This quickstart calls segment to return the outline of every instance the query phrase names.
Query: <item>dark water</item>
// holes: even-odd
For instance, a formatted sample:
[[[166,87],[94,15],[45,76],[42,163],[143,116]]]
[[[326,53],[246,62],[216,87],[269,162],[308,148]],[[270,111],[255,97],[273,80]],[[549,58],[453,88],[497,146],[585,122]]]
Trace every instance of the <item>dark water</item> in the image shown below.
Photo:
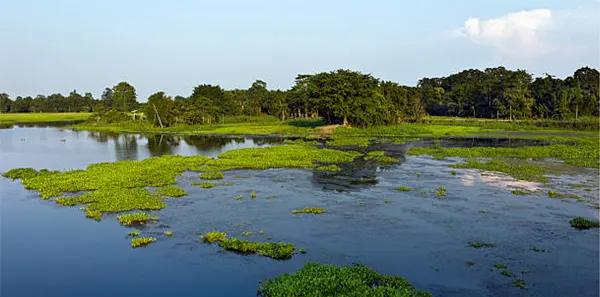
[[[409,145],[429,145],[423,142],[405,145],[382,145],[378,147],[401,160],[401,164],[388,167],[362,161],[347,165],[340,174],[284,169],[255,171],[241,170],[225,172],[225,181],[234,185],[204,189],[189,184],[197,180],[197,173],[185,173],[178,181],[189,193],[186,197],[167,200],[168,208],[157,212],[161,221],[139,230],[142,234],[158,237],[157,242],[143,249],[131,249],[126,234],[130,229],[120,226],[114,216],[99,222],[87,220],[78,207],[67,208],[39,199],[35,192],[25,190],[20,183],[0,178],[1,238],[0,296],[255,296],[260,280],[299,269],[308,261],[347,265],[359,261],[383,273],[405,276],[420,289],[430,290],[437,296],[599,296],[598,230],[576,231],[567,222],[575,216],[597,217],[597,210],[578,203],[568,203],[542,196],[514,196],[509,192],[512,187],[535,187],[540,185],[514,181],[506,177],[480,174],[477,170],[459,170],[455,177],[446,165],[458,160],[434,161],[427,157],[404,156]],[[67,131],[50,128],[0,129],[0,172],[16,167],[59,169],[83,168],[93,162],[140,159],[163,154],[202,155],[215,156],[224,150],[280,144],[282,139],[261,139],[124,135]],[[290,242],[309,251],[286,261],[220,252],[218,247],[199,243],[199,235],[212,230],[221,230],[240,237],[243,230],[255,232],[248,239]],[[510,271],[526,280],[528,291],[512,287],[510,278],[489,269],[497,262],[504,262]],[[585,171],[565,178],[565,182],[584,182],[593,186],[596,196],[598,177]],[[320,206],[329,212],[322,215],[291,215],[292,209]],[[474,249],[467,246],[470,240],[494,243],[496,248]],[[421,190],[432,191],[440,186],[446,187],[448,196],[422,195]],[[409,192],[393,191],[398,185],[414,188]],[[540,254],[529,249],[532,245],[550,251]],[[174,231],[170,239],[162,234],[167,228]],[[231,198],[240,194],[246,197],[242,201]],[[253,190],[258,196],[253,200],[248,198]],[[475,266],[467,266],[465,261],[475,261]],[[468,145],[457,141],[446,145]]]

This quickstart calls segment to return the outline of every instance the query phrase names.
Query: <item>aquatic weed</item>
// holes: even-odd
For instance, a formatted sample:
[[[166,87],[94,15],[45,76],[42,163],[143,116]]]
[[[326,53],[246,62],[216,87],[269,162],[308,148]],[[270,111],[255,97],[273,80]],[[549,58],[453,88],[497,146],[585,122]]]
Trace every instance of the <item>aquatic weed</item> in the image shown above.
[[[436,194],[438,197],[445,196],[446,196],[446,188],[442,186],[441,186],[437,188],[437,190]]]
[[[226,239],[227,238],[227,234],[223,232],[212,231],[205,234],[200,237],[202,241],[208,243],[212,243],[222,241]]]
[[[409,187],[401,186],[397,187],[394,189],[397,191],[409,191],[413,190]]]
[[[511,165],[505,162],[497,160],[493,160],[486,162],[480,162],[468,159],[466,163],[449,165],[450,167],[457,168],[471,168],[489,171],[493,171],[505,173],[519,180],[536,181],[544,183],[546,179],[543,175],[549,172],[547,169],[529,163],[525,163],[521,165]]]
[[[236,195],[238,196],[234,196],[235,201],[236,200],[240,200],[244,198],[244,196],[242,195]]]
[[[121,215],[117,217],[121,225],[125,226],[129,226],[137,224],[143,224],[150,220],[150,219],[145,212],[140,212],[138,213],[134,213]]]
[[[138,238],[132,238],[131,243],[132,248],[136,248],[146,246],[151,243],[156,241],[156,238],[152,237],[142,237]]]
[[[498,262],[494,264],[493,267],[497,269],[505,269],[509,267],[505,264],[501,262]]]
[[[242,235],[247,237],[253,234],[253,232],[249,231],[244,231],[240,233],[242,234]]]
[[[201,174],[199,176],[200,179],[213,180],[222,179],[224,178],[224,174],[222,172],[218,171],[214,172],[209,172]]]
[[[455,176],[456,174],[457,176],[457,171],[456,170],[452,170],[451,173],[451,175]]]
[[[468,245],[474,248],[492,247],[495,247],[495,245],[490,243],[479,241],[470,241],[469,240]]]
[[[362,264],[356,263],[351,266],[343,266],[327,265],[309,262],[301,269],[292,274],[287,273],[261,282],[258,292],[259,297],[282,297],[295,296],[299,297],[326,296],[391,296],[431,297],[431,293],[417,290],[405,279],[399,276],[383,275]]]
[[[467,261],[465,262],[467,266],[473,266],[477,263],[474,261]]]
[[[517,287],[521,289],[526,289],[526,283],[524,279],[519,278],[512,281],[513,286]]]
[[[569,221],[570,225],[574,228],[581,230],[596,228],[600,227],[600,222],[596,221],[593,221],[589,219],[581,217],[577,217]]]
[[[509,277],[514,277],[515,275],[515,274],[507,270],[502,270],[500,273],[501,275]]]
[[[267,196],[266,199],[269,200],[275,199],[277,196],[273,195],[269,196]]]
[[[193,185],[197,185],[203,188],[212,188],[216,186],[216,184],[215,183],[203,182],[192,182],[191,184]]]
[[[135,237],[140,235],[141,234],[137,231],[130,231],[129,233],[128,231],[128,236]]]
[[[513,190],[510,192],[514,195],[526,195],[531,194],[530,192],[521,190]]]
[[[389,164],[391,164],[399,162],[399,161],[394,158],[389,156],[385,156],[385,152],[383,151],[372,151],[368,153],[367,154],[364,159],[368,161],[369,160],[373,160],[378,163]]]
[[[173,235],[173,231],[169,230],[165,230],[167,231],[164,231],[164,233],[166,236],[170,236],[169,237]]]
[[[539,248],[535,246],[530,246],[530,250],[531,250],[535,252],[546,252],[546,250],[544,249]]]
[[[172,185],[168,185],[168,186],[161,187],[156,190],[156,194],[161,195],[172,197],[180,197],[188,194],[183,188],[176,186]]]
[[[326,212],[326,211],[321,208],[303,208],[305,209],[301,209],[293,210],[292,213],[294,214],[305,213],[320,214]]]
[[[251,199],[255,199],[257,196],[257,195],[253,190],[250,195],[251,197]]]
[[[315,169],[318,171],[325,171],[334,172],[338,172],[342,170],[338,165],[332,164],[333,165],[320,166]]]

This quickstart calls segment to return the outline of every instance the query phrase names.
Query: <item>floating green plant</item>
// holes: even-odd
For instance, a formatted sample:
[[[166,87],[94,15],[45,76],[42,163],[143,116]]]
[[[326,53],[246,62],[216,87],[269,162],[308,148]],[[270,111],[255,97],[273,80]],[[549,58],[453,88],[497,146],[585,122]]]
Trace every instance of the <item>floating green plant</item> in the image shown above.
[[[62,142],[66,142],[68,140],[64,139],[59,140]]]
[[[391,199],[387,198],[389,199],[385,199],[384,202],[387,203],[391,203]]]
[[[222,172],[216,171],[214,172],[207,172],[199,175],[199,177],[200,179],[213,180],[223,179],[224,178],[224,174]]]
[[[240,233],[242,234],[242,235],[247,237],[253,234],[253,232],[249,231],[244,231]]]
[[[102,212],[95,210],[87,210],[86,213],[86,217],[92,219],[97,220],[95,221],[100,221],[102,216]]]
[[[215,183],[203,182],[192,182],[192,185],[197,185],[203,188],[212,188],[216,186],[216,184]]]
[[[456,170],[452,170],[451,173],[451,175],[455,176],[456,174],[457,176],[457,171]]]
[[[546,250],[541,248],[539,248],[535,246],[530,246],[530,249],[535,252],[546,252]]]
[[[505,269],[509,267],[505,264],[501,262],[496,262],[498,263],[495,263],[493,267],[497,269]]]
[[[296,250],[295,245],[284,243],[262,242],[253,242],[245,240],[241,240],[236,238],[227,238],[226,233],[216,232],[210,232],[201,237],[204,242],[212,243],[216,242],[224,249],[243,254],[253,254],[257,253],[261,255],[275,259],[289,259]]]
[[[521,190],[513,190],[510,192],[514,195],[526,195],[530,194],[530,192]]]
[[[307,250],[303,248],[300,248],[300,253],[302,254],[306,254],[307,252]]]
[[[470,241],[469,240],[468,245],[474,248],[492,247],[495,247],[495,245],[490,243],[479,241]]]
[[[266,199],[269,200],[275,199],[277,196],[273,195],[269,196],[267,196]]]
[[[336,172],[341,171],[341,169],[338,165],[332,164],[333,165],[320,166],[315,169],[319,171],[323,171]]]
[[[507,270],[502,270],[500,273],[501,275],[509,277],[514,277],[515,275],[515,274]]]
[[[446,196],[446,188],[442,186],[441,186],[437,188],[437,190],[436,194],[438,197],[445,196]]]
[[[131,243],[132,248],[136,248],[145,246],[151,243],[156,241],[156,238],[150,237],[142,237],[138,238],[132,238]]]
[[[396,187],[395,190],[398,191],[409,191],[413,190],[409,187],[401,186],[400,187]]]
[[[434,155],[432,158],[432,160],[446,160],[446,157],[441,155]]]
[[[140,235],[141,234],[137,231],[130,231],[129,233],[128,231],[128,236],[135,237]]]
[[[420,177],[422,174],[419,172],[416,173],[417,177]]]
[[[556,192],[551,190],[548,190],[548,197],[551,198],[556,198],[560,195]]]
[[[265,231],[264,230],[260,230],[259,229],[258,234],[262,234],[261,235],[265,233]]]
[[[146,213],[141,212],[139,213],[134,213],[121,215],[117,217],[120,223],[124,226],[129,226],[139,224],[143,224],[150,220]]]
[[[167,231],[164,231],[164,233],[166,236],[170,236],[169,237],[173,235],[173,231],[169,230],[165,230]]]
[[[335,135],[329,139],[326,143],[328,146],[335,147],[355,146],[362,147],[368,147],[371,143],[371,141],[375,138],[373,137],[348,137],[341,135]]]
[[[391,164],[399,162],[399,161],[392,157],[386,156],[384,151],[372,151],[368,153],[367,154],[364,159],[367,160],[373,160],[378,163]]]
[[[186,195],[187,195],[187,193],[183,188],[176,186],[172,185],[168,185],[168,186],[161,187],[156,190],[156,194],[161,195],[172,197],[180,197]]]
[[[517,287],[521,289],[526,289],[526,283],[524,279],[519,278],[512,281],[513,286]]]
[[[326,212],[326,211],[321,208],[303,208],[305,209],[301,209],[293,210],[292,213],[295,214],[305,213],[320,214]]]
[[[227,238],[227,234],[223,232],[219,232],[213,231],[214,232],[209,232],[201,236],[201,240],[204,242],[208,243],[212,243],[222,241],[226,239]]]
[[[569,221],[570,225],[574,228],[581,230],[587,229],[596,228],[600,227],[600,223],[597,221],[593,221],[589,219],[581,217],[577,217]]]
[[[362,264],[357,263],[352,266],[345,266],[325,265],[311,262],[305,264],[303,268],[292,274],[284,274],[274,278],[263,281],[258,289],[258,296],[265,297],[287,297],[340,296],[373,297],[377,296],[402,297],[431,297],[431,293],[417,290],[405,279],[399,276],[383,275]]]
[[[487,213],[487,210],[483,209],[478,212],[480,213]]]
[[[234,175],[233,178],[239,179],[250,178],[250,176],[246,175]]]
[[[473,266],[477,263],[474,261],[467,261],[465,262],[467,266]]]
[[[244,198],[244,196],[242,195],[236,195],[238,196],[234,196],[235,201],[236,200],[240,200]]]
[[[251,199],[255,199],[257,196],[257,195],[253,190],[250,195]]]
[[[426,196],[427,195],[427,191],[425,190],[421,190],[420,193],[421,195]]]

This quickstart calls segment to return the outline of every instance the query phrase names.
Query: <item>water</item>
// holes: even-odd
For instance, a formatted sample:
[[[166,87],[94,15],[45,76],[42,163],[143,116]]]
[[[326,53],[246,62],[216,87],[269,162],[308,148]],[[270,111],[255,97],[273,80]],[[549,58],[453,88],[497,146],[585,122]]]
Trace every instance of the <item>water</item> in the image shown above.
[[[1,296],[202,296],[255,296],[260,280],[300,269],[306,261],[337,264],[363,263],[383,273],[404,276],[421,289],[432,291],[435,296],[598,296],[598,230],[576,231],[567,222],[575,216],[597,217],[597,210],[580,203],[568,203],[542,196],[513,196],[510,187],[544,187],[470,169],[460,170],[454,177],[446,165],[460,160],[434,161],[427,157],[404,156],[410,145],[428,145],[427,141],[403,145],[385,144],[378,147],[396,156],[402,163],[388,168],[365,162],[346,165],[341,173],[335,174],[294,169],[240,170],[225,172],[225,181],[234,185],[205,189],[189,184],[197,180],[197,173],[188,172],[179,178],[179,184],[190,194],[182,198],[167,200],[168,208],[157,212],[161,221],[139,230],[142,234],[158,237],[157,242],[143,249],[131,249],[126,233],[132,229],[120,226],[113,215],[100,222],[87,220],[78,208],[59,207],[51,201],[40,200],[35,192],[25,190],[19,182],[0,178],[1,240]],[[16,167],[59,169],[84,168],[88,164],[169,154],[217,156],[219,152],[244,147],[258,147],[282,143],[283,139],[263,139],[126,135],[67,131],[49,127],[18,128],[0,130],[0,172]],[[291,260],[279,261],[259,256],[244,256],[220,251],[218,246],[199,243],[199,235],[212,230],[220,230],[241,238],[241,231],[254,231],[247,239],[289,242],[306,249],[309,253],[295,255]],[[510,278],[489,269],[497,262],[504,262],[510,271],[526,280],[528,291],[512,287]],[[574,175],[556,178],[557,184],[583,181],[594,186],[593,194],[597,200],[597,176],[585,170]],[[329,212],[322,215],[291,215],[292,209],[320,206]],[[466,245],[470,240],[492,242],[497,248],[474,249]],[[432,191],[440,186],[446,187],[448,196],[422,195],[421,190]],[[444,140],[444,146],[470,146],[464,141]],[[409,192],[393,191],[398,185],[414,188]],[[514,141],[487,145],[523,145]],[[546,254],[532,251],[530,246],[546,249]],[[168,229],[174,230],[171,239],[162,233]],[[242,194],[247,198],[236,200],[231,197]],[[248,199],[253,190],[258,198]],[[466,261],[475,261],[475,266],[467,266]]]

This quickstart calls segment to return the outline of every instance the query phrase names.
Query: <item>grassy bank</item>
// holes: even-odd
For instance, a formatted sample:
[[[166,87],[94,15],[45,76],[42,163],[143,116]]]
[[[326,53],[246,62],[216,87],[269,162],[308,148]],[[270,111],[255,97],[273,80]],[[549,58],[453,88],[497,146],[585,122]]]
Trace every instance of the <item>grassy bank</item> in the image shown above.
[[[76,121],[87,120],[91,113],[0,113],[0,124],[7,124],[30,123],[53,122],[69,122]]]

